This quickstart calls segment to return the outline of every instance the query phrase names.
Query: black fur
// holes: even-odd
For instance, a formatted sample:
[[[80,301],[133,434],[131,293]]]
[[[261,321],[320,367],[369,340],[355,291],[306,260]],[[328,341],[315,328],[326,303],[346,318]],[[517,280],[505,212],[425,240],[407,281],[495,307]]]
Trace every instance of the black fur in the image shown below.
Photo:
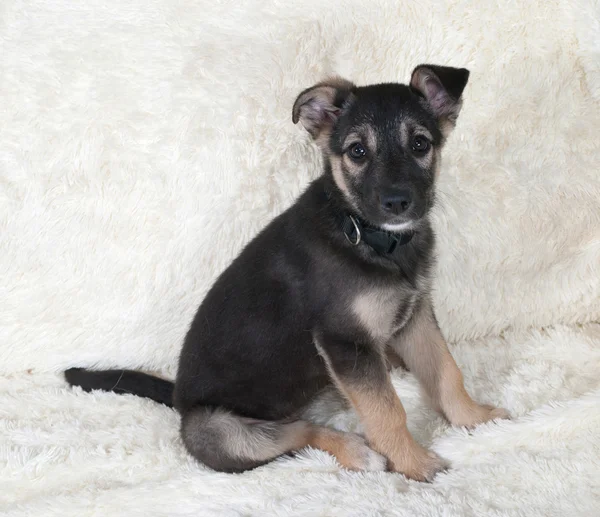
[[[65,373],[65,377],[69,384],[82,387],[86,391],[98,390],[111,391],[121,394],[132,394],[145,396],[173,408],[172,398],[174,383],[136,371],[126,370],[92,371],[82,368],[70,368]]]

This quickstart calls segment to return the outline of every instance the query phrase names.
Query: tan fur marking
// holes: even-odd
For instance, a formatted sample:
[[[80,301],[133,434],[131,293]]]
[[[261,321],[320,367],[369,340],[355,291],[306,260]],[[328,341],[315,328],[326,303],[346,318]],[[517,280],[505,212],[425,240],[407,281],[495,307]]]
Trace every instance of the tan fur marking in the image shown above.
[[[343,148],[347,148],[351,143],[360,142],[367,147],[370,152],[374,154],[377,152],[377,139],[375,131],[370,125],[364,124],[353,129],[346,137],[343,143]]]
[[[397,294],[393,289],[376,289],[362,292],[352,301],[352,308],[353,312],[360,322],[377,341],[387,341],[392,334],[394,320],[398,309]]]
[[[402,121],[400,125],[400,134],[401,144],[404,149],[410,152],[411,146],[410,138],[411,136],[421,135],[426,137],[430,142],[433,141],[433,137],[427,128],[419,124],[412,123],[409,121]],[[431,166],[433,159],[433,153],[437,151],[432,149],[426,154],[421,157],[416,157],[419,163],[428,168]]]
[[[447,138],[454,129],[455,127],[455,122],[452,120],[445,118],[444,118],[439,121],[439,125],[440,131],[445,139],[446,138]]]
[[[413,128],[413,133],[416,134],[422,135],[429,139],[430,141],[434,140],[432,135],[427,128],[419,124],[415,124]]]
[[[430,305],[426,304],[414,317],[410,327],[391,343],[392,347],[402,358],[410,370],[418,377],[426,392],[432,400],[434,407],[443,413],[453,425],[471,427],[507,413],[503,410],[492,411],[494,408],[477,404],[469,395],[464,386],[462,375],[450,353],[439,328],[433,317]]]
[[[342,168],[342,174],[352,175],[352,177],[358,177],[363,168],[363,164],[358,164],[352,161],[352,160],[347,154],[343,154],[341,158]]]
[[[329,154],[329,148],[331,133],[331,128],[327,127],[323,127],[314,140],[316,144],[325,154]]]
[[[430,150],[427,154],[420,158],[418,158],[418,160],[422,166],[428,169],[431,167],[433,160],[433,155],[434,151]]]
[[[372,154],[377,154],[378,146],[376,133],[372,127],[367,125],[365,128],[366,143],[368,147]]]
[[[345,149],[353,143],[360,143],[366,147],[367,151],[371,156],[377,153],[377,144],[376,135],[372,127],[368,125],[363,125],[356,128],[348,134],[343,143],[343,148]],[[346,153],[342,155],[342,174],[349,174],[355,177],[359,175],[364,168],[364,164],[360,164],[353,161]]]
[[[441,150],[438,146],[434,151],[434,155],[435,157],[433,165],[433,171],[436,178],[438,177],[441,169]]]
[[[345,174],[343,168],[342,161],[341,157],[332,155],[330,158],[330,161],[332,169],[333,178],[337,186],[349,202],[355,207],[355,202],[350,191],[346,182]]]
[[[431,146],[430,150],[426,154],[421,157],[417,158],[418,162],[423,166],[430,169],[434,159],[434,154],[437,151]],[[416,125],[413,130],[413,135],[422,135],[426,137],[431,143],[433,139],[431,133],[427,129],[420,125]]]

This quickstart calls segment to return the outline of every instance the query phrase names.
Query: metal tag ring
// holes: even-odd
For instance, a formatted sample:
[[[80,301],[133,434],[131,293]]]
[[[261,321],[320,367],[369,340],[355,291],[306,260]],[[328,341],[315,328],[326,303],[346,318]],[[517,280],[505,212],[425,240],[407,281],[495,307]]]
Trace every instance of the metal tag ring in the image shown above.
[[[351,244],[355,246],[359,244],[361,241],[362,236],[358,225],[357,222],[353,216],[349,215],[349,217],[353,224],[357,235],[355,242],[352,241],[349,236],[345,231],[344,234],[346,238]]]

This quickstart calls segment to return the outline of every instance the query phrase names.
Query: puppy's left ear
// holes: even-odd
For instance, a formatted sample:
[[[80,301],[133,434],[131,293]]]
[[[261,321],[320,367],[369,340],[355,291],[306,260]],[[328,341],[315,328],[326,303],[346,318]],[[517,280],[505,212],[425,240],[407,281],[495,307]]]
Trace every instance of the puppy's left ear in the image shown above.
[[[447,121],[454,125],[462,105],[462,95],[470,74],[468,69],[424,64],[418,66],[413,70],[410,83],[411,87],[423,96],[434,115],[443,122]]]
[[[301,92],[295,101],[292,112],[292,118],[294,125],[299,121],[315,140],[331,129],[339,117],[345,104],[349,101],[355,86],[352,82],[339,77],[332,77]]]

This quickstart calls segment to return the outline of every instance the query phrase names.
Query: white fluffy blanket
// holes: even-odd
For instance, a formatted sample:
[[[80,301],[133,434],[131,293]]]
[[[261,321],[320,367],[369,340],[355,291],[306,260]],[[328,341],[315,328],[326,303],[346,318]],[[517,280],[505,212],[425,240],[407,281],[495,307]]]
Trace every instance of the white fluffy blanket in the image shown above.
[[[591,516],[600,514],[600,7],[596,0],[509,2],[314,0],[297,1],[117,0],[2,0],[0,14],[0,511],[13,516],[153,515],[176,516],[208,515]],[[411,69],[422,61],[468,67],[472,73],[458,127],[447,146],[435,223],[439,235],[436,304],[438,316],[471,391],[478,399],[508,407],[515,420],[485,425],[472,432],[451,428],[424,405],[413,376],[397,372],[394,379],[416,438],[452,461],[453,468],[430,484],[413,483],[394,473],[346,473],[325,453],[310,450],[239,476],[214,473],[188,458],[179,439],[177,414],[147,400],[67,389],[57,373],[71,365],[144,368],[173,375],[180,343],[190,320],[208,286],[247,240],[286,206],[319,171],[319,156],[305,133],[291,122],[291,105],[297,93],[329,73],[337,72],[361,84],[385,80],[406,81]],[[348,430],[357,424],[351,413],[332,415],[331,424]]]

